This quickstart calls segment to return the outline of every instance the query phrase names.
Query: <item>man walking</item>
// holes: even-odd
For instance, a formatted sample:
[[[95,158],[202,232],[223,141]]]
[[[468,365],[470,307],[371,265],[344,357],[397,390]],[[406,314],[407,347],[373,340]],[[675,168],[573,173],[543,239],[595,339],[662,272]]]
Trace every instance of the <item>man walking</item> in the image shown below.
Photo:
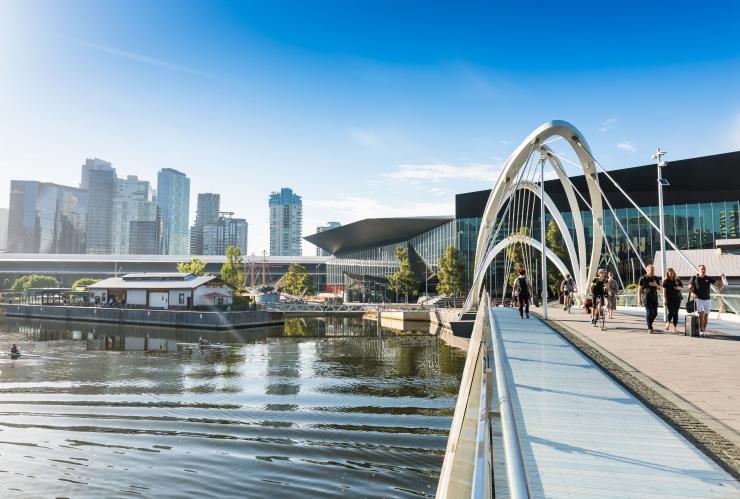
[[[646,268],[646,274],[640,278],[639,285],[640,294],[646,313],[646,319],[648,330],[650,334],[654,334],[653,324],[658,312],[658,290],[661,285],[661,279],[654,275],[654,266],[650,263]]]
[[[723,280],[718,280],[706,275],[706,268],[704,264],[698,266],[698,273],[690,279],[689,289],[696,304],[696,309],[699,315],[700,336],[704,337],[706,333],[709,314],[711,310],[711,285],[713,284],[720,288],[724,286]]]
[[[513,285],[514,289],[513,291],[518,298],[518,303],[520,319],[524,319],[524,314],[526,311],[526,318],[529,319],[529,310],[530,296],[531,296],[529,284],[526,275],[526,270],[523,268],[519,268],[519,275],[515,280]]]

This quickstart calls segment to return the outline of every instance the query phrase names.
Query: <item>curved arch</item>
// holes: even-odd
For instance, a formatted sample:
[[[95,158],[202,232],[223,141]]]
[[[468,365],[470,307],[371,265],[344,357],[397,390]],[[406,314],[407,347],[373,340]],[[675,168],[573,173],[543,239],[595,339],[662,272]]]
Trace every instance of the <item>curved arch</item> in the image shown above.
[[[515,243],[521,243],[526,244],[538,250],[541,250],[540,242],[528,236],[520,235],[510,235],[495,245],[485,256],[483,262],[484,266],[482,268],[487,269],[493,261],[495,257],[509,245]],[[485,272],[481,272],[475,275],[471,289],[471,293],[475,301],[479,297],[482,285],[484,281]],[[546,248],[546,257],[554,264],[563,275],[568,273],[567,267],[557,255],[548,248]]]
[[[544,203],[547,209],[553,217],[560,231],[569,254],[570,262],[573,275],[579,275],[581,268],[575,248],[573,240],[561,213],[557,208],[549,195],[545,191],[545,196]],[[540,193],[539,185],[529,181],[518,183],[518,190],[525,189],[531,191],[539,199]]]
[[[479,279],[478,273],[485,273],[486,265],[482,265],[495,220],[521,169],[535,150],[545,153],[550,152],[542,142],[551,137],[559,136],[571,145],[583,169],[590,197],[594,226],[601,225],[603,217],[603,209],[596,168],[591,158],[590,148],[580,132],[568,122],[556,120],[541,125],[526,138],[509,157],[500,175],[493,188],[486,205],[482,219],[476,247],[475,270],[474,283]],[[582,223],[576,227],[580,259],[579,276],[580,286],[589,281],[595,273],[601,253],[604,236],[598,231],[593,231],[592,250],[589,267],[585,268],[585,234]],[[558,160],[550,153],[549,159],[568,194],[566,175]],[[574,196],[568,198],[571,209],[576,208],[574,212],[574,220],[581,218],[575,215],[580,212]],[[473,303],[477,304],[478,293],[472,295]]]

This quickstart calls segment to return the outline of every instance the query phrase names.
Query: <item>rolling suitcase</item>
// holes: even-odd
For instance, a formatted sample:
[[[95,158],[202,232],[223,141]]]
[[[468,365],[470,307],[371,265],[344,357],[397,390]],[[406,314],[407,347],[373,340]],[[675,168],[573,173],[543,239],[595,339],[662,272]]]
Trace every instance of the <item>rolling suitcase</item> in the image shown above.
[[[685,315],[685,335],[692,337],[700,337],[699,322],[699,317],[695,314]]]

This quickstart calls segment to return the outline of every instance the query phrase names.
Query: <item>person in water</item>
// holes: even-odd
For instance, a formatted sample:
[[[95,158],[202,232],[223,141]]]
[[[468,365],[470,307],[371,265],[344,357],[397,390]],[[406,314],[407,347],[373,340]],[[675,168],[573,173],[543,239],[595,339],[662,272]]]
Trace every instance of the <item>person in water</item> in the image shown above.
[[[20,356],[20,351],[16,344],[13,344],[11,350],[10,349],[11,356]]]
[[[208,345],[209,343],[208,339],[205,337],[200,337],[199,340],[199,345]]]

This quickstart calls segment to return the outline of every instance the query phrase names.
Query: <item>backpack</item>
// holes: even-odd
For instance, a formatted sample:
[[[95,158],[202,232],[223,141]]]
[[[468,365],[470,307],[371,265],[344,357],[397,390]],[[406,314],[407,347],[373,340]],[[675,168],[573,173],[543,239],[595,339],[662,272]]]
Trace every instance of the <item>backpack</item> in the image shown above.
[[[528,283],[525,277],[521,276],[523,277],[518,277],[519,290],[519,294],[522,295],[529,295]]]

